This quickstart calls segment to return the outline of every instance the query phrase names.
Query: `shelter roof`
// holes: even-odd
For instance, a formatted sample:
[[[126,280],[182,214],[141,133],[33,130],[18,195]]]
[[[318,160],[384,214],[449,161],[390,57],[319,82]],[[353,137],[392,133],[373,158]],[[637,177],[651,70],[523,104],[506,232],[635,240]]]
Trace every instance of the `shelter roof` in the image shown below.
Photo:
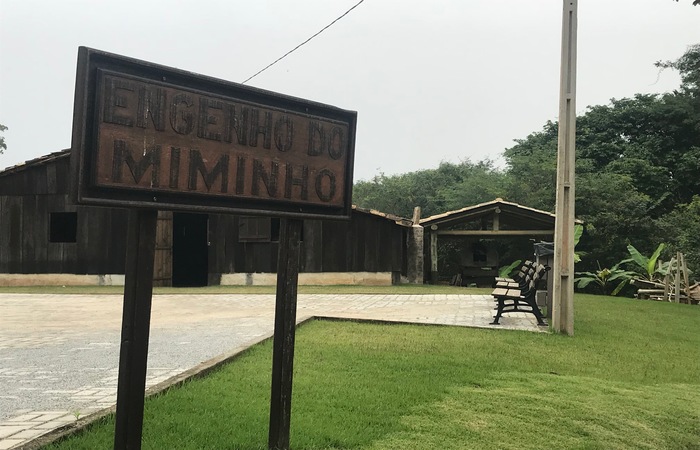
[[[477,219],[493,214],[497,210],[503,213],[540,223],[540,224],[554,227],[555,215],[552,213],[528,207],[515,203],[506,201],[500,198],[496,198],[495,200],[432,216],[420,220],[421,226],[441,225],[446,226]],[[576,220],[577,223],[583,223],[579,220]]]
[[[70,149],[52,153],[12,166],[0,171],[0,177],[32,168],[53,162],[62,159],[70,157]]]

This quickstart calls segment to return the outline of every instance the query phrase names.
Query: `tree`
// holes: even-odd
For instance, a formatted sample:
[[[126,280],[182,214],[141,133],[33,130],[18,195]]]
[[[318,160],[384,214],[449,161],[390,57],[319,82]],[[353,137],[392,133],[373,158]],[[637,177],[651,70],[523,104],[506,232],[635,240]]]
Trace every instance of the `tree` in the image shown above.
[[[494,168],[490,161],[483,161],[475,164],[467,161],[457,164],[446,162],[441,163],[437,169],[428,169],[397,175],[380,174],[369,181],[361,181],[355,184],[353,192],[353,202],[359,206],[374,209],[411,218],[414,206],[420,206],[424,217],[494,199],[502,195],[503,174]]]
[[[696,278],[700,278],[700,195],[696,195],[690,203],[678,205],[674,211],[656,221],[657,230],[658,234],[665,236],[671,255],[679,251],[684,253],[689,268],[693,273]]]
[[[700,107],[697,100],[691,93],[678,93],[663,95],[636,94],[633,98],[612,99],[610,105],[589,107],[587,112],[577,122],[577,158],[589,160],[591,172],[605,171],[629,176],[636,189],[650,197],[652,201],[651,215],[657,217],[672,210],[676,204],[690,202],[694,193],[700,192],[700,180],[696,175],[700,167],[700,128],[696,127],[700,120]]]
[[[688,50],[679,59],[672,61],[656,61],[655,66],[663,70],[668,68],[676,70],[681,74],[682,84],[683,89],[689,90],[697,92],[700,87],[700,44],[695,44],[688,47]],[[696,0],[695,4],[700,4],[700,0]]]
[[[0,135],[0,154],[3,154],[7,147],[6,145],[4,136]],[[0,125],[0,132],[3,132],[7,130],[7,127],[1,124]]]
[[[700,5],[700,0],[693,0],[693,5],[696,6]],[[674,0],[677,2],[680,0]]]
[[[680,229],[672,227],[664,218],[670,214],[692,227],[693,223],[677,205],[690,205],[700,188],[700,126],[700,45],[692,45],[681,58],[662,64],[681,72],[682,85],[680,90],[665,95],[639,94],[631,98],[613,99],[606,105],[591,106],[577,119],[576,214],[588,224],[588,234],[581,247],[590,254],[582,263],[590,270],[596,270],[590,263],[599,260],[607,268],[624,257],[631,237],[644,253],[651,253],[660,242],[659,223],[662,219],[671,236],[685,236]],[[508,191],[507,198],[529,206],[551,211],[554,206],[556,173],[557,123],[547,122],[541,131],[532,134],[504,152],[508,167],[507,179]],[[668,243],[693,253],[687,260],[700,259],[700,250],[689,248],[687,239],[673,239]]]
[[[627,256],[627,245],[630,237],[634,237],[635,242],[645,242],[644,251],[648,250],[648,246],[655,245],[658,238],[653,222],[648,217],[650,200],[648,196],[637,191],[629,177],[614,173],[602,172],[600,173],[581,173],[577,175],[576,198],[576,216],[585,222],[587,235],[582,239],[577,249],[587,253],[580,265],[583,270],[595,270],[594,262],[599,260],[604,267],[609,267]]]
[[[508,166],[505,198],[511,201],[546,211],[554,211],[556,182],[557,124],[550,121],[545,124],[543,131],[530,134],[526,139],[517,140],[514,147],[505,150],[504,155]]]

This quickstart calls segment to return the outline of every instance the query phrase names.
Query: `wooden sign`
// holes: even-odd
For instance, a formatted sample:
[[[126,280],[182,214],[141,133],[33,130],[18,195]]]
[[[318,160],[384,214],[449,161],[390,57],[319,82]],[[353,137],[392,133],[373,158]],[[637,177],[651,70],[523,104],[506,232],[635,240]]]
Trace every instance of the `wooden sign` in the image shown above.
[[[272,215],[305,218],[350,218],[356,113],[333,107],[82,47],[79,51],[73,131],[72,169],[78,174],[75,189],[78,204]]]

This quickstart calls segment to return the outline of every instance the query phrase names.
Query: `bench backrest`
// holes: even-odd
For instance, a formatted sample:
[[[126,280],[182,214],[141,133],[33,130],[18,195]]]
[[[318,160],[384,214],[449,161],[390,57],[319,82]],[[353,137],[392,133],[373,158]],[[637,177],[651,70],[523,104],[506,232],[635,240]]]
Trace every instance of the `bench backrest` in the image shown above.
[[[534,295],[537,286],[537,282],[543,278],[547,271],[547,267],[541,264],[539,264],[528,273],[528,277],[524,282],[525,285],[522,291],[521,295],[527,297]]]
[[[528,260],[526,260],[520,267],[517,273],[513,277],[514,280],[518,282],[525,280],[529,271],[533,268],[536,263],[532,261]]]

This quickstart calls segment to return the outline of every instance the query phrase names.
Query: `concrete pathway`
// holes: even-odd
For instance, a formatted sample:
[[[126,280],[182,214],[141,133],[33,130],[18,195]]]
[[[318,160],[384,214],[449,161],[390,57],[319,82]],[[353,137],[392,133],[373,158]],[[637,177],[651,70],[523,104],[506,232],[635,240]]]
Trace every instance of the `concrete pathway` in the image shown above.
[[[75,421],[80,417],[114,405],[116,399],[122,296],[0,294],[0,450],[16,447],[56,428]],[[153,386],[218,355],[244,349],[273,333],[275,295],[214,294],[210,295],[154,295],[149,352],[147,387]],[[501,326],[491,326],[494,304],[489,295],[314,295],[298,295],[298,320],[311,316],[319,316],[491,328],[543,331],[531,314],[517,313],[503,316]]]

